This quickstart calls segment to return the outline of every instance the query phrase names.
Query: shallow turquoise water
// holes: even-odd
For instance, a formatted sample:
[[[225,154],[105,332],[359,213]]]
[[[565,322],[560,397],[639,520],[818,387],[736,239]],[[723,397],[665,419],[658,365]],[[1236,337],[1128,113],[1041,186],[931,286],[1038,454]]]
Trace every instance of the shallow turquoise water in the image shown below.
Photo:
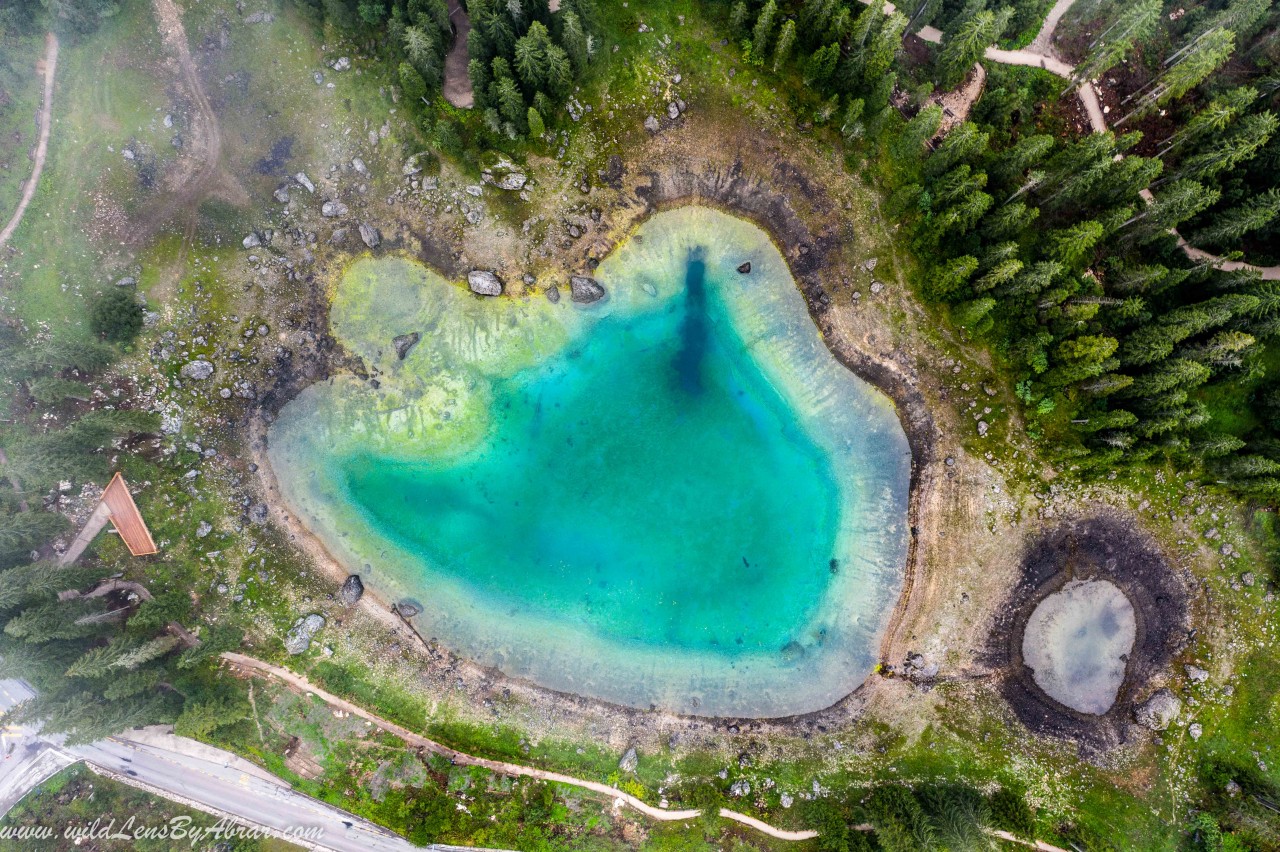
[[[545,685],[627,704],[715,714],[776,715],[819,709],[853,689],[870,670],[884,619],[896,596],[905,548],[905,508],[910,456],[889,402],[834,362],[820,340],[780,256],[758,228],[714,211],[688,208],[658,215],[598,270],[610,298],[592,307],[530,299],[479,300],[406,260],[359,261],[346,275],[334,300],[334,333],[380,372],[378,389],[349,377],[312,388],[284,409],[270,436],[270,458],[286,500],[337,557],[388,598],[410,597],[424,606],[418,629],[466,655]],[[390,352],[389,337],[416,329],[425,337],[402,363]],[[751,276],[735,272],[744,259],[754,263]]]

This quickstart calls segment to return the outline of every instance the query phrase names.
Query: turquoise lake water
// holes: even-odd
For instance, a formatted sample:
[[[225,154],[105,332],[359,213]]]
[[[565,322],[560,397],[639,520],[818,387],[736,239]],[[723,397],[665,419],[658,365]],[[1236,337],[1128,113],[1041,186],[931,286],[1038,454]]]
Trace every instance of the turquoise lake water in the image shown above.
[[[378,388],[349,376],[310,388],[285,408],[270,434],[269,456],[287,502],[338,559],[390,601],[408,597],[422,605],[418,630],[467,656],[546,686],[630,705],[718,715],[771,716],[821,709],[856,687],[873,667],[880,631],[900,589],[910,457],[889,400],[836,363],[821,341],[781,257],[759,228],[715,211],[692,207],[656,215],[596,271],[610,296],[596,305],[553,304],[541,297],[482,300],[407,259],[361,260],[351,267],[338,288],[330,321],[339,340],[378,371]],[[391,349],[390,337],[414,330],[424,337],[402,362]],[[735,270],[745,259],[754,265],[749,276]]]

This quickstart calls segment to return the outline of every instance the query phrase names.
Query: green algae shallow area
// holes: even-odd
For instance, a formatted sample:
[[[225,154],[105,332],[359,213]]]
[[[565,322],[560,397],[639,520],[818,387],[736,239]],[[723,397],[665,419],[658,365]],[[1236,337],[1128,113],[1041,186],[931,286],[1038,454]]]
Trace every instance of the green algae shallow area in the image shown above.
[[[762,230],[747,222],[707,208],[687,207],[655,215],[596,271],[609,296],[590,307],[543,299],[481,299],[413,262],[400,259],[360,260],[346,271],[330,314],[333,332],[374,371],[378,386],[346,376],[309,388],[282,411],[269,436],[269,457],[286,502],[335,556],[386,598],[419,601],[418,630],[466,656],[550,688],[623,704],[710,715],[779,716],[821,710],[852,690],[871,672],[883,626],[899,592],[906,551],[910,451],[890,401],[837,363],[823,344],[782,258]],[[413,331],[423,337],[402,361],[390,341]]]

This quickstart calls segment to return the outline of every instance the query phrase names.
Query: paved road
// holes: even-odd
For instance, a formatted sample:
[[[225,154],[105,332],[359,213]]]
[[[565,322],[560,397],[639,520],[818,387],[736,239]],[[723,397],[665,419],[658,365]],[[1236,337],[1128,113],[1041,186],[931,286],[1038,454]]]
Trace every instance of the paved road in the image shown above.
[[[76,762],[76,758],[68,754],[53,743],[41,737],[37,726],[11,725],[0,729],[0,750],[4,757],[0,760],[0,816],[4,815],[28,792],[68,765]],[[35,695],[26,682],[11,679],[0,681],[0,714]]]
[[[43,101],[39,115],[39,134],[31,177],[26,182],[17,208],[9,221],[0,232],[0,247],[5,244],[19,225],[28,206],[34,196],[45,162],[51,128],[53,90],[59,45],[56,35],[51,32],[46,35],[46,42]]]

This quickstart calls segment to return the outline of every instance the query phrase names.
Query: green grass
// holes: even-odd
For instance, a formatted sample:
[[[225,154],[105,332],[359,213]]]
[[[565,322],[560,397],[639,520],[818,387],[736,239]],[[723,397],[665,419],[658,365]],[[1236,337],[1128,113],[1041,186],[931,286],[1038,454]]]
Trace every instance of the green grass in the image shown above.
[[[23,182],[30,176],[32,162],[27,156],[39,137],[35,116],[42,99],[42,78],[36,74],[36,62],[44,53],[44,39],[37,35],[28,36],[8,35],[0,37],[0,161],[0,227],[7,223],[18,203]]]

